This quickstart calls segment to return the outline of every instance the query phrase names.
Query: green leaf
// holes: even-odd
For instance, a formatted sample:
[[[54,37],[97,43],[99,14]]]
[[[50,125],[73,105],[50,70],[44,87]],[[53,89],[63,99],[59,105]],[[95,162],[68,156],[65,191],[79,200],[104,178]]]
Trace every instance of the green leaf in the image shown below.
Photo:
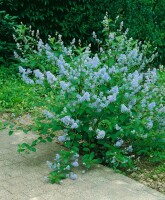
[[[92,160],[94,158],[95,154],[93,151],[92,153],[90,153],[89,159]]]
[[[91,149],[85,147],[84,149],[83,147],[83,151],[87,152]]]
[[[36,152],[36,148],[32,147],[31,146],[29,150],[33,152]]]
[[[114,152],[110,151],[107,151],[106,154],[106,156],[110,156],[114,155]]]
[[[31,146],[36,146],[36,145],[38,141],[36,140],[33,141]]]
[[[96,146],[95,142],[94,144],[93,142],[90,146],[91,148],[95,148]]]
[[[11,136],[14,132],[15,131],[11,130],[9,132],[9,136]]]
[[[52,138],[50,137],[48,137],[46,138],[48,142],[52,142]]]

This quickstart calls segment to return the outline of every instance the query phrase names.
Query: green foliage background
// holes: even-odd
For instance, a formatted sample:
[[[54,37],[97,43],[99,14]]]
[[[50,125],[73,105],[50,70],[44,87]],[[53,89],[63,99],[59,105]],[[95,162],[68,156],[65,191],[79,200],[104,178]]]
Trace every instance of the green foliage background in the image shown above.
[[[88,42],[88,43],[92,41],[92,32],[95,31],[99,35],[101,35],[101,21],[102,21],[106,11],[109,13],[110,18],[114,20],[119,14],[120,19],[124,21],[124,27],[129,29],[129,36],[143,41],[148,40],[156,46],[158,47],[159,57],[156,62],[156,65],[160,64],[165,64],[165,41],[165,21],[164,16],[165,4],[165,0],[95,0],[67,0],[69,1],[61,0],[23,0],[1,0],[1,9],[6,10],[9,14],[18,16],[20,21],[28,25],[32,25],[33,29],[39,29],[43,38],[47,38],[47,34],[53,35],[57,31],[64,36],[65,41],[69,41],[73,38],[79,38],[84,42]]]
[[[8,61],[10,60],[10,61],[14,59],[13,54],[13,52],[16,48],[16,46],[14,42],[13,35],[15,32],[13,28],[15,25],[16,27],[16,17],[11,16],[4,11],[0,11],[0,63],[7,64]]]

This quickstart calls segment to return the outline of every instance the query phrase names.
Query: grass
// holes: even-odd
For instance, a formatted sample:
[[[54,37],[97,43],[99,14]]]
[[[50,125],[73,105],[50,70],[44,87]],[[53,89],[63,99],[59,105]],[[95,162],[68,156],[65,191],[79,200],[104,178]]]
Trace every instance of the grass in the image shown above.
[[[41,102],[43,99],[42,93],[42,89],[37,89],[32,85],[28,85],[23,82],[17,73],[15,73],[15,70],[9,68],[1,67],[0,74],[0,113],[10,113],[10,114],[14,113],[14,115],[22,115],[26,113],[27,112],[31,112],[36,105],[36,102]]]

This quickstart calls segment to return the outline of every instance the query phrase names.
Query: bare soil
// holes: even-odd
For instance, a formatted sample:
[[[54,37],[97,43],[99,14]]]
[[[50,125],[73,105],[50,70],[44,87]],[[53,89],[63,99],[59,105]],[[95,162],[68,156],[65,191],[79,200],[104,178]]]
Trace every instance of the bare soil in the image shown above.
[[[151,165],[151,163],[144,162],[146,163],[139,163],[139,166],[137,166],[141,169],[128,175],[126,175],[133,179],[134,179],[139,182],[158,191],[165,194],[165,163],[162,163],[158,165]]]

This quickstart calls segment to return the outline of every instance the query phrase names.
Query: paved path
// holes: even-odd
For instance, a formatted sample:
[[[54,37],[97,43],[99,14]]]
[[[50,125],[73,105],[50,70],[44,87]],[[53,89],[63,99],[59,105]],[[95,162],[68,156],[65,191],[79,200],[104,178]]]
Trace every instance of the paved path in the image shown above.
[[[17,145],[25,140],[30,140],[33,135],[29,135],[25,138],[25,134],[18,132],[14,135],[9,137],[7,131],[1,131],[0,134],[0,200],[165,200],[165,196],[160,193],[145,186],[129,178],[122,175],[116,174],[110,169],[105,167],[100,166],[96,166],[95,169],[91,170],[85,174],[81,174],[81,170],[77,172],[78,174],[78,180],[74,181],[69,179],[65,180],[61,186],[56,184],[52,185],[43,181],[43,177],[49,173],[49,171],[45,163],[48,160],[52,160],[58,150],[62,147],[55,143],[43,144],[39,146],[39,151],[26,156],[25,158],[21,156],[17,153]]]

